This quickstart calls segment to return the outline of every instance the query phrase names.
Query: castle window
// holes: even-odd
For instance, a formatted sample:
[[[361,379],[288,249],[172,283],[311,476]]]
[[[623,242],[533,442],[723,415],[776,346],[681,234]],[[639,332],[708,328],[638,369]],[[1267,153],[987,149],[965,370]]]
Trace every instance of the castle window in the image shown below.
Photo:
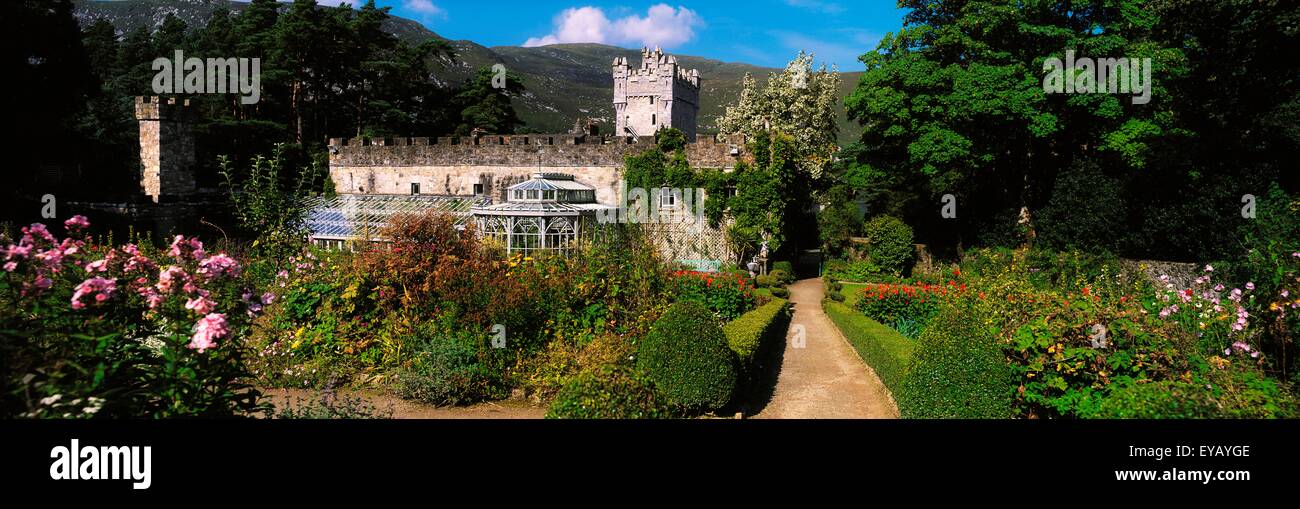
[[[653,96],[651,96],[650,99],[650,103],[651,105],[655,104],[655,99],[657,99]]]
[[[654,125],[658,124],[657,123],[655,114],[652,114],[651,120],[651,124]]]
[[[484,194],[484,187],[482,183],[473,184],[473,194],[477,196]]]
[[[661,207],[673,207],[676,205],[675,196],[672,188],[665,187],[661,189],[660,197],[661,199]]]
[[[420,187],[419,183],[411,183],[411,195],[419,195],[420,193]]]

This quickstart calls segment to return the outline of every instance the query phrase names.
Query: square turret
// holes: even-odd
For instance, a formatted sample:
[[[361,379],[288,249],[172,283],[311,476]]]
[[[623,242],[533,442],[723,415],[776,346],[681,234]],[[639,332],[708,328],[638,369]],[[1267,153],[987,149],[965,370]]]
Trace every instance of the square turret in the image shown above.
[[[696,139],[699,105],[700,77],[698,70],[687,70],[680,67],[675,57],[664,53],[659,47],[652,50],[643,48],[640,68],[630,68],[626,57],[615,58],[613,65],[614,93],[614,105],[616,120],[616,136],[652,136],[661,129],[671,127],[681,130],[689,142]]]

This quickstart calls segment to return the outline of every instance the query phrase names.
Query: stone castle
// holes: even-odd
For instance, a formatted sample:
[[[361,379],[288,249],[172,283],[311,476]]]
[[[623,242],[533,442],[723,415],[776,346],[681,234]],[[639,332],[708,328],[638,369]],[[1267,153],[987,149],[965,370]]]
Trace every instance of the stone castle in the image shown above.
[[[751,159],[742,136],[697,136],[700,72],[682,70],[674,58],[657,49],[644,51],[640,68],[632,69],[625,58],[616,59],[613,68],[613,102],[617,116],[616,135],[597,135],[579,121],[573,132],[562,134],[501,135],[477,133],[469,137],[348,139],[329,139],[329,174],[338,197],[314,207],[308,222],[315,242],[341,246],[364,235],[360,232],[378,215],[391,213],[390,207],[416,209],[456,202],[488,214],[500,206],[507,208],[541,205],[548,227],[561,223],[569,208],[614,208],[632,192],[621,185],[626,157],[655,148],[659,132],[668,127],[680,129],[688,138],[684,153],[692,167],[730,170],[743,160]],[[187,100],[140,97],[136,101],[136,116],[140,124],[141,186],[156,215],[174,209],[201,209],[203,190],[196,189],[193,117]],[[657,247],[667,256],[680,261],[716,265],[729,256],[722,229],[689,221],[691,213],[666,190],[645,190],[668,215],[687,222],[653,224]],[[526,185],[584,188],[593,194],[596,202],[581,205],[516,203],[507,194],[509,187]],[[510,227],[506,245],[512,249],[549,248],[556,233],[526,232],[532,213],[519,212],[504,219]],[[580,224],[567,234],[576,236]],[[178,215],[174,223],[189,216]]]
[[[614,204],[620,199],[618,187],[626,157],[653,147],[657,132],[669,126],[681,130],[687,137],[686,155],[693,168],[729,169],[748,156],[743,137],[733,136],[721,140],[711,136],[696,138],[701,74],[696,70],[688,71],[680,68],[675,58],[658,50],[643,50],[641,67],[631,70],[625,57],[613,61],[613,102],[617,116],[616,135],[601,136],[587,133],[510,135],[478,135],[467,137],[359,139],[330,139],[330,174],[338,193],[391,195],[422,194],[487,197],[498,203],[505,200],[505,188],[529,179],[536,172],[571,174],[578,181],[595,188],[599,203]]]
[[[613,102],[617,116],[617,134],[604,136],[581,132],[549,135],[486,135],[434,138],[330,139],[329,146],[330,175],[338,193],[372,195],[422,195],[476,196],[504,202],[505,188],[528,179],[535,172],[566,173],[596,189],[598,202],[610,204],[617,202],[624,158],[652,147],[659,131],[670,126],[682,130],[688,139],[686,153],[692,167],[728,169],[747,156],[743,138],[734,136],[721,141],[712,135],[696,140],[701,74],[681,68],[674,57],[657,48],[643,50],[640,68],[630,68],[626,58],[617,58],[613,66]],[[181,201],[196,192],[194,175],[195,161],[192,116],[187,100],[137,97],[135,113],[140,125],[141,188],[154,203]]]
[[[614,105],[616,120],[616,135],[649,136],[666,127],[674,127],[684,132],[688,141],[695,141],[699,106],[700,78],[699,71],[680,68],[674,56],[666,55],[657,46],[653,51],[643,48],[641,67],[631,69],[625,57],[616,58],[613,63],[614,93]]]

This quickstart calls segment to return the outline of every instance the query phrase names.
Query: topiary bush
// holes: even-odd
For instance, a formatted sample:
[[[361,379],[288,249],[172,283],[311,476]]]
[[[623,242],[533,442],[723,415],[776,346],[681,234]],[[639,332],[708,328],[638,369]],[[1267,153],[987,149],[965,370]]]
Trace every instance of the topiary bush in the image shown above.
[[[669,407],[656,393],[651,382],[646,378],[627,368],[611,365],[605,365],[579,374],[564,385],[549,408],[545,418],[552,419],[655,419],[673,417]]]
[[[773,264],[773,271],[784,271],[791,279],[792,283],[795,272],[792,262],[788,261],[778,261]]]
[[[864,225],[864,235],[868,240],[867,252],[871,261],[883,271],[897,276],[904,274],[910,270],[914,255],[913,234],[912,228],[896,217],[885,215],[881,215],[873,218]]]
[[[770,272],[769,274],[775,286],[786,286],[794,282],[793,274],[781,269],[777,269]]]
[[[719,409],[730,401],[737,384],[736,354],[728,347],[727,338],[716,318],[707,308],[693,302],[679,302],[672,305],[653,326],[640,345],[637,360],[637,368],[647,375],[658,391],[675,404],[689,411],[710,411]]]
[[[1012,373],[1003,354],[988,331],[981,326],[982,320],[972,319],[972,310],[963,307],[949,306],[942,310],[919,337],[909,365],[896,396],[902,416],[908,418],[964,418],[999,419],[1012,417],[1015,386]]]
[[[790,294],[789,289],[782,287],[774,287],[770,289],[771,293],[774,297],[783,298],[788,298]]]
[[[774,280],[770,275],[760,275],[755,278],[755,283],[757,287],[762,288],[769,288],[773,286]]]

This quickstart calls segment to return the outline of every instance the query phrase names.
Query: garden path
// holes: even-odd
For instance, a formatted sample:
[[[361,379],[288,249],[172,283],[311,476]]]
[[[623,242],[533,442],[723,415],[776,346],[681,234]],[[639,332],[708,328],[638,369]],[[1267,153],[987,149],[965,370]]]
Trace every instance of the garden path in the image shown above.
[[[891,395],[869,365],[864,363],[838,329],[824,313],[821,303],[824,293],[824,284],[820,278],[801,280],[789,286],[790,298],[795,310],[787,337],[783,359],[772,399],[754,418],[897,418],[899,414]],[[803,327],[805,341],[801,349],[793,336],[799,326]]]

